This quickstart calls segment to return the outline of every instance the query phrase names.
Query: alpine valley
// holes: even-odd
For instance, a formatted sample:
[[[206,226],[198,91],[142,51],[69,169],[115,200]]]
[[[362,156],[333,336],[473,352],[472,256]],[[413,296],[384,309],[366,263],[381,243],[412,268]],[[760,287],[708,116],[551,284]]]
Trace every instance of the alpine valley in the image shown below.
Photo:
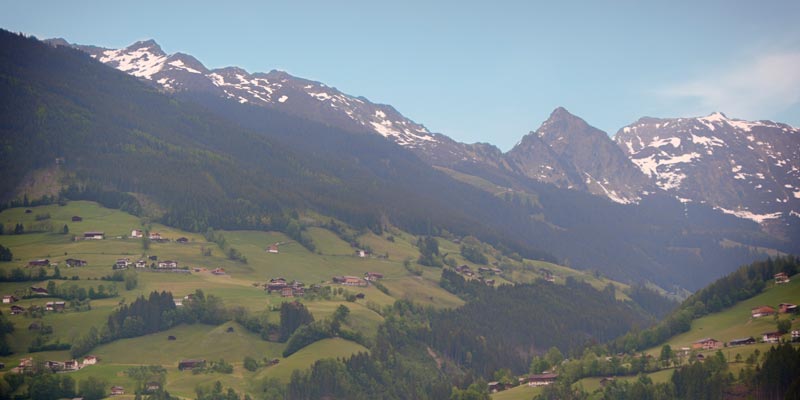
[[[800,129],[779,122],[738,120],[718,111],[702,117],[642,118],[610,136],[561,106],[506,153],[489,143],[461,143],[403,116],[398,110],[283,71],[249,72],[237,67],[209,69],[189,54],[166,54],[153,39],[115,50],[0,31],[0,290],[4,296],[0,319],[0,398],[102,398],[110,394],[133,399],[461,399],[514,398],[713,398],[720,393],[770,397],[800,389],[798,361],[783,370],[772,365],[800,355],[795,345],[772,349],[769,336],[735,357],[703,346],[680,353],[676,350],[716,337],[728,343],[778,326],[779,340],[792,341],[799,328],[796,312],[800,246]],[[750,315],[748,306],[781,305],[769,320]],[[777,369],[781,386],[766,385]]]

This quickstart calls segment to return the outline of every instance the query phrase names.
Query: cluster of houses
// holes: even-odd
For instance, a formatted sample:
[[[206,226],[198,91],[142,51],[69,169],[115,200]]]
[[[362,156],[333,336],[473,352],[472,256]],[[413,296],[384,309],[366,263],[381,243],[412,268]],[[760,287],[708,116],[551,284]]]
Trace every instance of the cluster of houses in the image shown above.
[[[289,282],[284,278],[278,277],[276,278],[272,278],[265,286],[266,293],[278,292],[283,297],[302,297],[305,293],[305,284],[296,280]]]
[[[23,307],[12,303],[20,300],[16,296],[12,295],[3,295],[3,304],[11,304],[10,311],[10,315],[18,315],[23,313],[27,310]],[[52,311],[57,312],[66,310],[66,301],[51,301],[46,303],[44,307],[45,311]],[[33,294],[33,289],[44,290],[43,295],[47,295],[46,289],[36,288],[31,288]],[[31,306],[32,311],[41,307],[35,305]],[[42,292],[37,294],[42,295]]]
[[[165,243],[170,241],[170,239],[163,237],[160,233],[156,232],[149,232],[148,235],[148,239],[153,242],[161,243]],[[144,231],[137,229],[132,229],[130,237],[135,238],[143,238],[145,233]],[[188,238],[184,237],[179,237],[181,238],[176,239],[176,242],[184,244],[189,242]]]
[[[347,286],[351,286],[364,287],[368,285],[367,280],[358,277],[352,276],[332,276],[332,282],[335,283]]]
[[[518,378],[518,384],[498,382],[497,381],[488,383],[488,389],[490,393],[495,393],[509,389],[516,386],[527,385],[530,387],[537,387],[550,385],[556,382],[559,375],[555,373],[543,373],[541,374],[534,374]]]
[[[45,361],[44,366],[54,372],[63,372],[76,371],[91,365],[95,365],[99,360],[96,356],[88,355],[81,362],[74,359],[63,361]],[[12,369],[11,372],[16,373],[24,373],[32,371],[34,364],[33,358],[22,358],[20,362],[19,366]]]
[[[115,270],[122,270],[134,267],[138,269],[143,269],[148,267],[146,260],[140,259],[134,262],[129,258],[121,258],[116,260],[116,261],[112,267]],[[157,270],[178,270],[179,265],[177,261],[171,260],[163,260],[153,263],[153,264]],[[151,255],[151,260],[155,260],[158,258]]]
[[[487,285],[492,286],[496,283],[494,279],[485,279],[483,275],[485,274],[489,274],[493,275],[502,273],[501,269],[494,267],[479,267],[477,271],[481,274],[476,274],[468,265],[462,265],[455,267],[455,271],[467,277],[474,277],[477,275],[477,279]]]
[[[34,259],[36,260],[31,260],[27,263],[27,267],[52,267],[59,266],[59,262],[52,262],[48,259]],[[88,261],[77,259],[69,258],[65,260],[65,264],[69,267],[79,267],[88,265]]]
[[[751,314],[752,318],[758,318],[766,316],[771,316],[777,313],[790,314],[796,314],[798,310],[797,305],[789,303],[780,303],[777,310],[770,306],[765,305],[756,307],[751,309]]]

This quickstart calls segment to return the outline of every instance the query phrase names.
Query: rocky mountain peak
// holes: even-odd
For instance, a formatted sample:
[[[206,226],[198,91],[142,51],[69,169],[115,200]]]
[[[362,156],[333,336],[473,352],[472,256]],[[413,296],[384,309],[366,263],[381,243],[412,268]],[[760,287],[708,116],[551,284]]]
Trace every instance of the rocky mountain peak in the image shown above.
[[[554,184],[560,187],[583,190],[608,198],[615,202],[626,203],[638,201],[642,196],[650,193],[652,188],[646,177],[633,165],[608,136],[605,132],[593,127],[582,119],[572,114],[563,107],[557,107],[534,133],[525,136],[506,156],[508,163],[514,171],[533,179]]]
[[[616,143],[643,172],[654,180],[658,186],[685,202],[707,203],[727,213],[768,225],[785,224],[788,218],[797,218],[800,205],[800,144],[797,139],[800,129],[769,121],[749,121],[731,118],[719,111],[706,116],[693,118],[641,119],[621,129],[615,136]]]
[[[160,56],[166,55],[166,54],[155,40],[151,39],[142,41],[138,41],[127,47],[124,50],[129,52],[133,51],[137,51],[146,50],[153,54]]]

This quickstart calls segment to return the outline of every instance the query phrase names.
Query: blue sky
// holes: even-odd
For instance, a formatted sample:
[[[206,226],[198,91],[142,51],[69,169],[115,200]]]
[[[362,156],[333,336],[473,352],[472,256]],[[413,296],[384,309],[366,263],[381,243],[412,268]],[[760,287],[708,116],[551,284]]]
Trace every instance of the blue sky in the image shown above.
[[[196,1],[79,1],[6,1],[0,14],[0,27],[44,38],[62,37],[71,42],[117,48],[145,39],[154,38],[167,53],[182,52],[193,55],[210,68],[238,65],[251,72],[281,69],[297,76],[321,81],[346,93],[393,105],[403,114],[435,131],[465,142],[490,142],[507,151],[526,133],[536,129],[555,107],[562,106],[611,134],[642,116],[669,117],[705,115],[718,110],[733,118],[776,120],[800,127],[800,1],[580,1],[543,2],[533,1],[484,2],[464,1],[230,1],[212,3]]]

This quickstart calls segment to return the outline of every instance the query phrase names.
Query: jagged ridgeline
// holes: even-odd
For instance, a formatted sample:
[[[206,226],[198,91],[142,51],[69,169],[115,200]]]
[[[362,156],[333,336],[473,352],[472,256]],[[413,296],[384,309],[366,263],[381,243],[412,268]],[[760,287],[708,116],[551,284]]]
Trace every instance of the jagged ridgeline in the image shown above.
[[[143,194],[155,199],[164,212],[163,223],[200,232],[210,227],[228,229],[284,229],[291,210],[310,209],[337,217],[353,225],[379,230],[385,220],[415,232],[446,230],[456,233],[476,235],[489,242],[501,243],[533,258],[553,259],[522,239],[537,234],[536,224],[526,224],[525,210],[504,207],[501,199],[453,180],[420,162],[412,153],[398,150],[397,146],[380,138],[361,138],[315,123],[298,119],[282,120],[310,140],[329,138],[327,142],[291,147],[216,116],[201,107],[166,96],[128,76],[103,65],[79,51],[63,47],[54,48],[35,40],[3,32],[0,59],[3,98],[2,157],[0,164],[4,177],[0,192],[10,195],[27,171],[51,166],[56,158],[63,158],[63,168],[72,173],[71,197],[86,198],[83,192],[111,192]],[[355,146],[356,141],[363,152],[321,153],[319,145],[329,145],[335,149]]]
[[[788,246],[763,235],[756,224],[720,214],[701,204],[685,205],[664,196],[650,196],[637,205],[619,205],[597,196],[557,187],[475,164],[460,166],[457,171],[431,166],[422,156],[383,137],[346,130],[342,126],[222,98],[211,93],[181,92],[169,93],[100,63],[85,53],[63,46],[55,47],[3,31],[0,53],[0,89],[3,97],[0,158],[2,200],[11,200],[24,177],[34,171],[61,168],[68,198],[92,200],[137,214],[146,211],[140,200],[156,206],[159,222],[193,231],[213,229],[265,229],[287,231],[296,211],[310,211],[337,218],[355,227],[379,231],[388,223],[415,234],[437,234],[446,230],[458,236],[473,235],[511,255],[515,252],[527,258],[559,261],[581,269],[594,269],[621,281],[651,281],[668,288],[675,285],[694,290],[729,270],[730,266],[764,257],[751,246],[782,249]],[[490,189],[474,184],[488,180]],[[728,238],[730,246],[720,245]]]

